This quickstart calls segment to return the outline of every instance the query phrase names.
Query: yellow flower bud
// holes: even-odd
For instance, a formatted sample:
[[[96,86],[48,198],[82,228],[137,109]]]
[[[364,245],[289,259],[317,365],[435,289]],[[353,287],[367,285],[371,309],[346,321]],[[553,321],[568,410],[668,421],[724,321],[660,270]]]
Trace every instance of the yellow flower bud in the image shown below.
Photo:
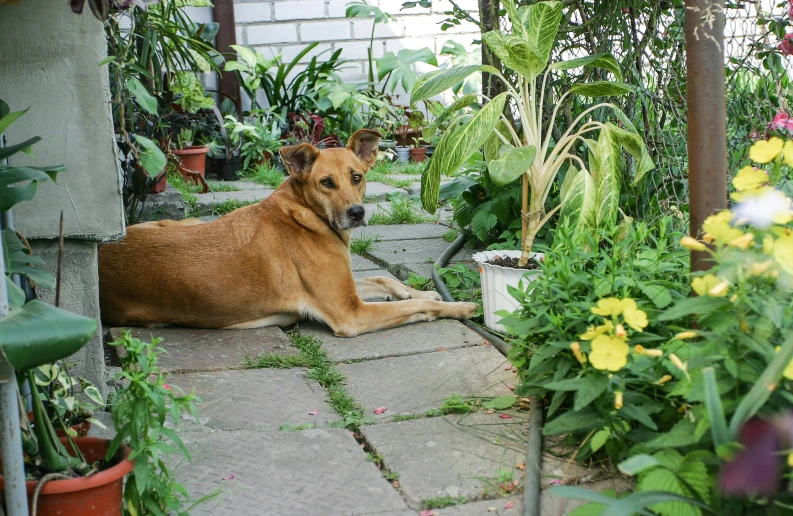
[[[763,274],[771,268],[773,264],[773,260],[769,260],[761,263],[753,263],[750,269],[750,274],[753,276],[759,276]]]
[[[623,325],[622,324],[618,324],[615,329],[615,333],[616,337],[621,338],[625,338],[627,337],[627,333]]]
[[[725,296],[727,292],[731,283],[724,281],[711,289],[708,293],[711,296],[716,297],[720,297]]]
[[[683,372],[687,372],[687,366],[676,354],[672,353],[668,356],[673,365]]]
[[[711,234],[705,233],[702,238],[705,243],[710,244],[714,242],[714,239]]]
[[[680,242],[682,246],[688,249],[696,251],[705,251],[707,248],[707,246],[701,242],[689,236],[682,237]]]
[[[733,296],[731,296],[730,301],[731,303],[735,303],[738,299],[738,294],[733,294]]]
[[[693,338],[697,336],[697,333],[693,331],[684,331],[686,332],[681,332],[675,335],[674,339],[683,340]]]
[[[747,233],[742,236],[738,238],[731,240],[728,245],[734,247],[744,250],[748,249],[754,241],[754,235],[751,233]]]
[[[787,458],[787,462],[789,467],[793,467],[793,453],[790,453]]]
[[[636,345],[634,348],[634,354],[646,356],[651,357],[659,357],[663,356],[663,351],[659,349],[647,349],[640,345]]]
[[[674,378],[670,375],[664,375],[659,379],[657,383],[660,385],[662,385],[672,380]]]
[[[587,362],[586,356],[581,352],[580,344],[577,342],[570,343],[570,347],[576,358],[582,365]]]
[[[623,393],[618,391],[619,392],[615,392],[615,409],[619,410],[620,409],[622,408],[623,404]]]

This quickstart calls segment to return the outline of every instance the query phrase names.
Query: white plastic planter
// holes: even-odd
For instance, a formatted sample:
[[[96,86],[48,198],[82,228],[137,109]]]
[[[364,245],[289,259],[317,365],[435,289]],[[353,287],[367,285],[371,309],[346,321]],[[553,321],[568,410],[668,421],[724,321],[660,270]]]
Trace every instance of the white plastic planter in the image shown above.
[[[540,270],[530,271],[499,266],[486,263],[496,258],[520,258],[522,251],[486,251],[473,254],[474,260],[479,264],[485,324],[490,330],[502,334],[506,333],[506,328],[499,323],[501,317],[494,314],[499,311],[504,310],[511,312],[517,309],[519,305],[517,300],[508,292],[507,285],[517,289],[521,282],[525,285],[533,281],[541,274]],[[531,253],[531,257],[540,261],[544,255],[540,253]]]
[[[397,162],[401,163],[405,163],[409,162],[410,156],[410,147],[406,146],[396,146],[395,148],[397,156]]]

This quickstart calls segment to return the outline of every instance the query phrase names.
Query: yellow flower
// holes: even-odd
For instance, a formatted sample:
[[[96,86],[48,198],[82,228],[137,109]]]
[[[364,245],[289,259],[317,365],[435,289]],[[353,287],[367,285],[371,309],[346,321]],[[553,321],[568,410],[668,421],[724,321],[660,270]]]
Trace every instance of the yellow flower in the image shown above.
[[[615,409],[618,410],[622,408],[623,404],[623,393],[618,391],[616,392],[615,393]]]
[[[746,234],[729,242],[729,246],[738,248],[742,250],[746,250],[751,246],[754,241],[754,235],[751,233],[746,233]]]
[[[628,344],[621,339],[605,335],[601,335],[592,341],[591,345],[592,349],[589,355],[589,360],[595,369],[613,371],[618,371],[627,364],[627,358],[630,350]]]
[[[784,163],[789,166],[793,167],[793,141],[786,141],[783,147]]]
[[[693,331],[684,331],[686,332],[681,332],[677,334],[676,334],[674,338],[679,340],[683,340],[696,337],[697,333]]]
[[[764,274],[770,269],[773,264],[773,260],[768,260],[761,263],[756,262],[751,265],[750,270],[750,276],[759,276]]]
[[[614,328],[613,322],[606,320],[603,325],[597,326],[590,326],[587,331],[583,334],[579,336],[580,339],[585,340],[591,340],[600,335],[611,332]]]
[[[723,244],[734,240],[743,236],[744,233],[739,229],[733,227],[729,225],[733,218],[733,214],[729,211],[725,210],[715,215],[708,217],[703,224],[703,230],[707,235],[706,240],[714,240],[718,243]]]
[[[727,294],[730,284],[729,282],[725,281],[720,283],[708,291],[708,295],[715,297],[723,297]]]
[[[740,192],[755,190],[770,182],[769,176],[764,170],[755,168],[751,166],[746,166],[739,171],[732,181],[733,186]]]
[[[688,249],[696,251],[705,251],[707,248],[707,246],[701,242],[689,236],[682,237],[680,242],[682,246]]]
[[[634,354],[651,357],[659,357],[663,356],[663,351],[659,349],[647,349],[640,345],[636,345],[634,348]]]
[[[772,255],[774,250],[775,241],[772,235],[766,235],[763,240],[763,253],[767,255]]]
[[[641,332],[648,324],[648,319],[646,313],[638,308],[635,301],[631,298],[627,298],[622,301],[623,307],[623,317],[626,324],[627,324],[636,331]]]
[[[672,353],[668,356],[673,365],[683,372],[687,373],[687,366],[676,354]]]
[[[660,385],[662,385],[672,380],[674,378],[670,375],[664,375],[659,379],[657,383]]]
[[[752,161],[758,163],[769,163],[780,155],[783,150],[783,140],[777,137],[773,137],[766,141],[759,141],[752,145],[749,156]]]
[[[789,235],[785,235],[780,237],[774,244],[773,256],[779,266],[788,274],[793,274],[793,235]]]
[[[615,329],[615,336],[619,338],[625,339],[627,337],[627,333],[623,325],[622,324],[618,324]]]
[[[791,361],[786,367],[783,373],[783,376],[788,379],[793,380],[793,361]],[[774,350],[778,353],[781,349],[781,346],[777,346]]]
[[[570,347],[576,358],[582,365],[587,362],[586,356],[581,352],[580,344],[577,342],[570,343]]]
[[[599,300],[596,307],[591,308],[592,313],[606,317],[613,316],[617,316],[621,314],[623,310],[623,304],[621,300],[617,298],[605,298],[600,300]]]
[[[701,277],[694,278],[691,284],[692,288],[698,295],[703,296],[707,295],[710,290],[720,284],[721,280],[713,274],[708,274]]]

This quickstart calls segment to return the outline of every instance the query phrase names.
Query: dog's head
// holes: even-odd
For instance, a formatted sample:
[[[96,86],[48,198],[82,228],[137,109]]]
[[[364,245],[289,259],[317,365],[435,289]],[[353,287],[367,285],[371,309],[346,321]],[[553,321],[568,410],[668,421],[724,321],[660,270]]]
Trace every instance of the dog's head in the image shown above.
[[[330,223],[334,229],[345,230],[365,224],[365,210],[363,204],[366,183],[365,175],[377,159],[380,133],[363,128],[352,135],[346,148],[328,149],[320,150],[310,144],[306,143],[281,148],[280,153],[287,170],[294,179],[295,186],[311,209]]]

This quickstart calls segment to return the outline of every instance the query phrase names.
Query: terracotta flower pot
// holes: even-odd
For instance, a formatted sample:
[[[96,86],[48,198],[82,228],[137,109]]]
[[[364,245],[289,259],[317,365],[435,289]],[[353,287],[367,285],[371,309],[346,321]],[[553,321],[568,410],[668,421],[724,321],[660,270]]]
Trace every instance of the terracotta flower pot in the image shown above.
[[[126,460],[130,452],[128,447],[122,446],[124,459],[110,468],[89,477],[47,482],[40,494],[38,500],[37,516],[121,516],[123,500],[123,478],[133,469],[133,462]],[[74,441],[89,463],[104,459],[110,440],[90,437],[74,438]],[[26,487],[31,508],[33,494],[37,486],[38,481],[26,481]],[[0,490],[5,489],[4,478],[0,475]],[[62,438],[62,443],[67,440]]]
[[[427,149],[423,147],[416,148],[411,148],[409,152],[411,160],[416,163],[420,163],[425,161],[426,157]]]
[[[186,168],[197,172],[205,177],[206,160],[206,156],[209,151],[209,147],[203,146],[188,146],[180,150],[174,150],[172,153],[180,158],[182,165]]]
[[[273,154],[268,151],[264,151],[262,155],[262,157],[255,161],[255,164],[260,166],[263,165],[267,165],[269,166],[272,161]]]
[[[154,186],[150,188],[149,193],[154,194],[162,193],[166,190],[167,182],[167,175],[164,171],[157,177],[159,178],[157,182]]]

